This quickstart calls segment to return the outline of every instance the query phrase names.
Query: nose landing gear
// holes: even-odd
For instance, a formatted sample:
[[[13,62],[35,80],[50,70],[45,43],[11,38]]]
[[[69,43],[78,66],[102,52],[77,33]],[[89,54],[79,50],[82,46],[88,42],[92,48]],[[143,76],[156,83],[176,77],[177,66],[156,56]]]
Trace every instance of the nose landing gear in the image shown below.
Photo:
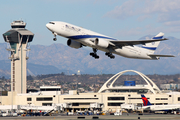
[[[56,37],[52,39],[55,41],[58,39]]]
[[[54,36],[53,40],[56,41],[57,40],[56,35],[57,37],[57,33],[52,32],[54,33],[52,33]]]

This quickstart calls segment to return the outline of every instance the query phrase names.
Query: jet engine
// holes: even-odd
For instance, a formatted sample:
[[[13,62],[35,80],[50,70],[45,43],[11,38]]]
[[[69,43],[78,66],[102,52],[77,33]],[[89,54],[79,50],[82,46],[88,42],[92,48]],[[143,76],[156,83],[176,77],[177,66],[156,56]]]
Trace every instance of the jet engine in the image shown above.
[[[97,38],[95,40],[95,45],[99,46],[100,47],[107,48],[109,46],[109,42],[105,40]]]
[[[82,47],[82,44],[73,40],[69,39],[68,38],[67,45],[73,48],[77,49]]]

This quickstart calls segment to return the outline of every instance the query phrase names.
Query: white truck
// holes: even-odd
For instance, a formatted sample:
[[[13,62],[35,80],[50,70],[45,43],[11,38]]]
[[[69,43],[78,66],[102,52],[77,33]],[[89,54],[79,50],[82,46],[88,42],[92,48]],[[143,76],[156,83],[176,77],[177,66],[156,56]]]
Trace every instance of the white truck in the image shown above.
[[[1,116],[4,117],[12,116],[15,117],[17,116],[17,113],[11,113],[11,111],[9,110],[2,110],[1,112]]]
[[[127,110],[128,112],[133,111],[134,111],[138,110],[138,106],[134,104],[121,104],[121,109]]]

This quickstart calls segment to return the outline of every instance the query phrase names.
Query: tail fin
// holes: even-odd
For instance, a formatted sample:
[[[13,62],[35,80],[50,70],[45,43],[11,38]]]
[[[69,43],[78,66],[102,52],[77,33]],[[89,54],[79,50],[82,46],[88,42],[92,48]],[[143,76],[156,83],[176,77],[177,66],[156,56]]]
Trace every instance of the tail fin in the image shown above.
[[[147,106],[152,105],[144,95],[141,95],[143,103],[143,106]]]
[[[149,54],[154,54],[154,53],[160,42],[161,41],[158,41],[156,42],[147,43],[141,47],[144,48],[148,50],[149,50]],[[165,34],[161,32],[154,37],[151,39],[162,39],[164,35]]]

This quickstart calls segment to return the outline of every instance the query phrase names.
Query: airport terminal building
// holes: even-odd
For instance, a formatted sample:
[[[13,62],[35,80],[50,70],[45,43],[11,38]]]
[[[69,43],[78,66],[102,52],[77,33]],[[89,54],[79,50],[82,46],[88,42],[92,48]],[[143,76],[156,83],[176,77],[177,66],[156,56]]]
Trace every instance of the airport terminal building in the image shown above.
[[[1,96],[0,100],[1,104],[0,108],[5,105],[16,105],[37,106],[61,106],[61,107],[63,111],[70,110],[76,111],[95,109],[95,108],[101,111],[116,111],[116,109],[120,109],[121,104],[135,104],[138,106],[142,106],[142,103],[141,94],[144,94],[149,100],[152,104],[160,105],[175,104],[180,103],[180,92],[174,92],[170,91],[168,92],[162,91],[157,87],[155,83],[146,76],[143,74],[137,71],[131,70],[127,70],[118,73],[105,82],[98,92],[94,93],[90,92],[91,93],[77,93],[77,90],[71,90],[70,89],[69,94],[61,94],[61,87],[59,86],[44,86],[40,87],[40,91],[36,92],[22,93],[17,93],[14,91],[12,95],[9,91],[7,96]],[[114,85],[113,85],[118,78],[118,77],[127,72],[134,72],[138,74],[144,79],[147,84],[145,85],[136,85],[134,81],[125,81],[124,86],[118,86],[114,87]]]

